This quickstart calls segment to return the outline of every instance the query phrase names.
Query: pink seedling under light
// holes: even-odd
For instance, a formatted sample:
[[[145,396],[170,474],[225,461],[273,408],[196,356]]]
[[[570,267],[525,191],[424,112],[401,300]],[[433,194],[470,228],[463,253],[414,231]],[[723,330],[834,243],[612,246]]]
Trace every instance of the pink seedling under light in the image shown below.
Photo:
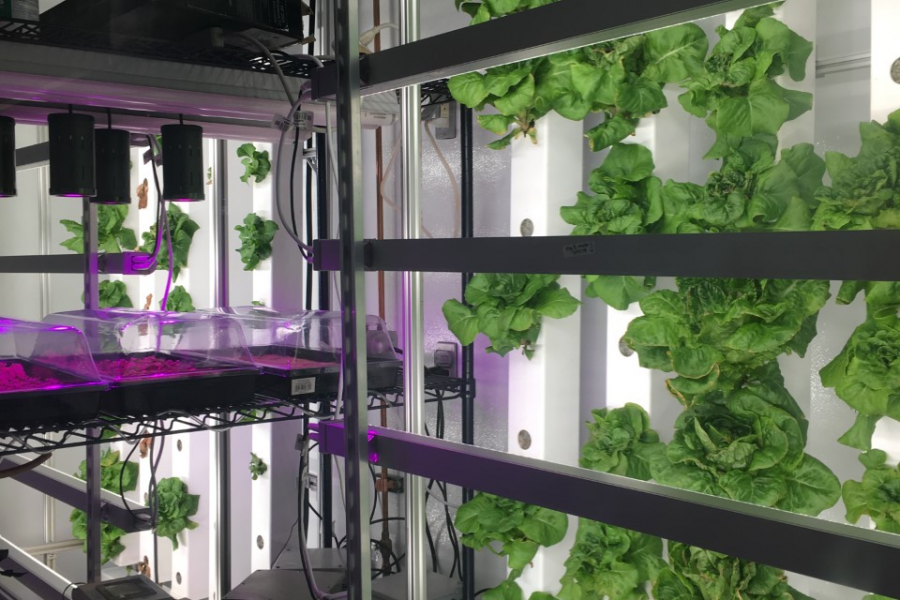
[[[0,391],[32,390],[35,389],[58,389],[63,387],[60,381],[52,378],[42,379],[31,377],[26,373],[24,368],[21,364],[13,363],[0,363]]]
[[[102,375],[118,379],[125,378],[158,378],[197,371],[196,367],[190,362],[176,359],[166,359],[150,356],[150,357],[110,359],[98,361],[97,367]]]

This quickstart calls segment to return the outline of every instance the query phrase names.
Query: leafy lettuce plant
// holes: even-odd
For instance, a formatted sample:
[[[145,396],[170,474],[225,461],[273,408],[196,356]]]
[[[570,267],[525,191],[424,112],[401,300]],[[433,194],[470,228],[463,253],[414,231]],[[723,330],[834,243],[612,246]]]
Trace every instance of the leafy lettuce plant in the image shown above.
[[[781,160],[776,162],[777,138],[766,133],[737,141],[726,150],[720,170],[711,174],[705,186],[668,181],[661,192],[664,213],[659,231],[663,233],[705,233],[751,231],[801,231],[810,229],[814,194],[821,185],[826,166],[810,144],[800,144],[782,151]]]
[[[168,297],[167,305],[163,307],[160,301],[160,309],[175,312],[192,312],[196,310],[194,306],[190,295],[183,286],[179,285],[172,289]]]
[[[189,494],[187,485],[179,478],[173,477],[160,480],[157,486],[158,504],[158,516],[156,530],[157,535],[171,539],[175,551],[179,546],[177,535],[182,531],[195,529],[200,526],[189,518],[197,514],[199,507],[200,496]]]
[[[127,294],[127,289],[125,283],[121,281],[108,281],[100,281],[98,290],[99,298],[99,308],[132,308],[133,304],[130,298]],[[84,294],[82,294],[82,303],[84,300]]]
[[[580,466],[591,470],[615,474],[642,480],[649,480],[651,476],[650,467],[650,459],[662,446],[658,433],[650,427],[650,417],[643,408],[633,403],[627,403],[624,407],[609,410],[605,408],[591,411],[595,422],[586,422],[589,433],[588,440],[581,450]]]
[[[708,41],[704,32],[695,24],[684,24],[631,37],[487,70],[483,73],[470,73],[450,78],[449,87],[454,99],[480,112],[488,106],[494,107],[498,114],[479,115],[479,125],[503,137],[488,146],[493,149],[506,148],[514,139],[524,136],[536,141],[535,122],[553,110],[567,119],[581,121],[593,112],[604,112],[605,121],[587,133],[591,147],[596,152],[633,134],[638,120],[661,110],[668,105],[661,88],[667,83],[675,83],[701,72],[708,47]]]
[[[650,150],[641,145],[616,143],[612,147],[602,166],[592,171],[588,184],[595,195],[579,192],[576,205],[561,207],[561,215],[564,221],[574,226],[572,235],[600,235],[649,233],[656,230],[663,215],[663,206],[660,180],[652,175],[655,168]],[[622,310],[649,294],[657,281],[652,277],[639,277],[586,275],[587,286],[585,292],[588,297],[599,298],[614,308]]]
[[[246,143],[237,148],[237,154],[245,168],[245,172],[240,178],[242,182],[248,183],[251,177],[258,183],[262,182],[267,176],[271,169],[271,163],[268,151],[258,151],[253,143]]]
[[[861,149],[858,155],[852,158],[838,152],[827,152],[825,160],[832,185],[820,189],[816,196],[817,205],[813,218],[813,230],[854,230],[891,229],[900,227],[900,109],[890,115],[884,125],[873,122],[860,124]]]
[[[249,468],[253,481],[257,480],[268,471],[268,466],[265,461],[254,453],[251,453],[251,459],[249,464]]]
[[[840,481],[824,464],[804,452],[806,440],[805,425],[787,411],[768,402],[764,393],[758,395],[752,386],[735,392],[720,402],[699,404],[683,412],[676,421],[674,439],[650,462],[653,478],[662,484],[809,515],[816,515],[835,504],[840,498]]]
[[[136,490],[139,479],[139,465],[134,462],[120,462],[120,452],[107,449],[101,455],[100,467],[101,485],[103,489],[116,493],[121,493]],[[119,555],[125,548],[120,539],[126,535],[125,531],[113,525],[103,522],[101,526],[101,563],[104,564]],[[74,510],[70,516],[73,537],[80,540],[84,540],[84,552],[87,553],[87,515],[84,511]],[[82,480],[87,480],[87,468],[86,461],[82,461],[75,476]]]
[[[250,271],[256,269],[262,261],[268,259],[272,254],[272,242],[279,227],[273,220],[264,220],[255,213],[250,213],[243,219],[243,225],[235,225],[235,230],[239,232],[239,236],[242,243],[241,247],[237,249],[244,264],[244,271]]]
[[[455,526],[463,534],[460,540],[465,546],[478,550],[485,548],[497,555],[507,557],[509,568],[518,574],[529,565],[540,547],[548,547],[558,544],[565,536],[568,526],[568,518],[565,514],[545,508],[503,498],[482,492],[459,508],[456,515]]]
[[[599,600],[607,597],[611,600],[640,600],[646,598],[646,582],[653,580],[665,564],[662,558],[662,541],[655,537],[585,519],[580,519],[575,543],[565,564],[566,572],[561,580],[562,588],[558,595],[560,600]],[[630,403],[620,408],[593,410],[594,423],[588,422],[589,439],[581,450],[580,465],[584,468],[645,480],[651,479],[650,460],[664,449],[658,435],[650,426],[649,416],[642,407]]]
[[[745,11],[730,31],[721,25],[717,30],[720,38],[705,62],[703,73],[692,77],[685,85],[687,91],[679,97],[679,102],[691,114],[706,119],[707,124],[718,134],[718,140],[708,157],[719,157],[731,140],[750,137],[759,134],[777,134],[785,122],[795,119],[812,108],[812,94],[784,88],[773,79],[787,73],[793,81],[802,81],[806,75],[806,64],[814,45],[774,17],[775,3]]]
[[[200,229],[199,225],[194,221],[174,203],[168,203],[167,208],[168,225],[172,241],[172,252],[174,256],[173,280],[177,280],[180,270],[188,266],[188,258],[194,234]],[[143,243],[139,251],[152,253],[155,247],[157,234],[157,227],[155,223],[148,231],[142,234]],[[165,236],[161,239],[163,246],[158,256],[157,267],[162,270],[169,270],[170,263]]]
[[[661,539],[651,536],[585,519],[580,519],[575,543],[565,564],[566,572],[561,580],[562,588],[557,596],[561,600],[644,600],[648,597],[646,591],[647,582],[655,580],[658,574],[666,565],[662,557],[663,545]]]
[[[124,250],[133,250],[138,246],[134,230],[123,226],[129,211],[129,205],[101,205],[97,207],[98,251],[108,253],[118,253]],[[72,236],[59,244],[72,252],[83,253],[84,247],[83,227],[81,223],[73,220],[64,219],[59,221]]]
[[[479,24],[493,19],[555,2],[557,0],[487,0],[483,1],[463,0],[454,0],[457,9],[472,17],[471,25]]]
[[[641,366],[677,374],[666,383],[670,391],[688,408],[698,397],[713,391],[729,391],[742,386],[756,371],[782,354],[796,353],[802,357],[816,332],[817,315],[830,296],[828,281],[715,279],[681,279],[676,279],[677,291],[659,290],[639,302],[644,315],[630,322],[624,338],[627,345],[637,352]]]
[[[894,533],[900,533],[900,467],[887,465],[887,455],[883,450],[874,449],[860,455],[859,460],[866,468],[861,481],[845,481],[843,488],[843,499],[847,510],[846,519],[852,523],[857,523],[862,516],[866,515],[870,517],[878,530]]]
[[[447,300],[441,308],[451,331],[464,346],[473,343],[479,333],[486,335],[492,342],[486,351],[504,355],[520,347],[525,357],[532,358],[540,331],[543,317],[562,319],[574,313],[580,304],[568,291],[557,283],[559,275],[491,274],[476,274],[466,288],[465,297],[468,306],[455,299]]]
[[[653,588],[654,600],[812,600],[805,595],[790,587],[785,574],[782,570],[718,553],[674,542],[668,542],[669,568],[662,570]]]
[[[894,309],[893,314],[885,313],[876,318],[869,318],[855,330],[840,354],[819,372],[823,386],[833,388],[838,396],[858,413],[855,423],[839,440],[843,444],[862,450],[870,450],[873,436],[878,421],[886,416],[900,421],[900,322]]]
[[[128,534],[122,529],[108,523],[103,522],[101,525],[101,543],[100,547],[101,557],[101,564],[105,564],[116,557],[126,549],[120,539]],[[70,516],[70,521],[72,525],[72,534],[74,539],[84,540],[83,551],[87,555],[87,513],[79,510],[74,510]]]
[[[654,164],[650,151],[641,145],[615,144],[602,166],[591,173],[589,184],[595,195],[579,193],[576,205],[560,208],[563,220],[574,226],[572,235],[623,235],[657,233],[703,233],[749,231],[792,231],[809,230],[814,194],[821,185],[826,166],[810,144],[800,144],[782,151],[780,161],[776,162],[777,138],[766,134],[744,139],[729,148],[720,170],[711,174],[705,186],[670,181],[663,185],[652,175]],[[599,298],[612,307],[622,310],[651,293],[656,284],[655,278],[587,275],[586,295]]]

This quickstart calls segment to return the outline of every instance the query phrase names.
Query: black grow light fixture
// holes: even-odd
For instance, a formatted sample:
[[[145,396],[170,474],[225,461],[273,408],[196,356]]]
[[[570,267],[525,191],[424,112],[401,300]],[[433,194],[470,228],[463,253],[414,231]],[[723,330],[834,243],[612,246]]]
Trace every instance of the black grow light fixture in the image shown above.
[[[203,131],[201,127],[193,125],[186,125],[182,123],[178,124],[165,125],[161,127],[162,139],[162,154],[164,181],[163,199],[167,201],[182,202],[205,201],[205,186],[206,182],[203,165]]]
[[[96,159],[97,194],[91,201],[99,204],[114,205],[131,203],[130,185],[131,163],[130,159],[131,137],[128,131],[111,129],[111,117],[108,112],[108,127],[104,129],[99,129],[95,131]]]
[[[15,133],[15,120],[9,117],[0,116],[0,198],[13,197],[17,195],[16,180]]]
[[[93,116],[70,113],[48,114],[49,136],[50,194],[55,196],[72,197],[93,197],[97,195],[96,182],[94,141],[94,120]]]

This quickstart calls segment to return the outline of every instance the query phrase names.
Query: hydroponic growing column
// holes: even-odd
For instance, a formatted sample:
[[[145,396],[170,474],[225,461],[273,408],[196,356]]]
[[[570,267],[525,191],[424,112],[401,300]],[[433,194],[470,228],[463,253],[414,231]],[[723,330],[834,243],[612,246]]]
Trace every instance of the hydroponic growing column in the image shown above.
[[[509,405],[508,450],[512,453],[569,465],[577,464],[579,447],[580,353],[581,320],[580,311],[562,320],[544,318],[533,359],[529,360],[517,351],[509,354]],[[512,146],[510,227],[512,237],[527,234],[538,236],[567,235],[570,228],[560,218],[560,207],[570,202],[581,188],[584,139],[582,122],[565,119],[553,113],[537,121],[537,145],[527,139],[515,141]],[[575,519],[570,519],[569,534],[566,540],[549,549],[542,548],[518,581],[527,597],[534,591],[556,590],[564,570],[563,565],[577,526]],[[576,276],[564,276],[558,281],[576,297],[580,297],[581,279]]]

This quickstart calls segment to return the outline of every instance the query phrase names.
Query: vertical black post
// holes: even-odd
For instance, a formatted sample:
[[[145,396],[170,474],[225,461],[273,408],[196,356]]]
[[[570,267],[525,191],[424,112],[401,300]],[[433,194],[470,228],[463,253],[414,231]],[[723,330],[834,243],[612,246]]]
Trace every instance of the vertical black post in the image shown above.
[[[316,160],[317,228],[317,239],[329,239],[329,180],[327,145],[327,136],[319,132],[315,137]],[[331,454],[320,453],[320,468],[323,548],[332,548],[333,532],[333,475]],[[318,310],[326,310],[330,309],[329,277],[330,273],[323,271],[318,274],[319,281],[318,304]]]
[[[474,237],[473,139],[473,110],[460,105],[461,115],[461,132],[460,136],[461,152],[461,234],[464,239]],[[462,413],[462,443],[467,444],[474,444],[474,400],[475,390],[470,388],[469,383],[474,377],[474,346],[470,344],[462,348],[461,376],[463,381],[461,391]],[[464,546],[462,555],[463,595],[464,600],[474,600],[475,589],[474,550]],[[462,273],[462,293],[465,294],[465,289],[472,277],[472,273]],[[463,502],[468,502],[474,495],[471,489],[463,489]]]
[[[328,167],[327,136],[322,133],[317,133],[315,139],[317,174],[316,178],[317,186],[317,239],[329,239],[331,236],[329,232],[330,218],[329,195],[330,180]],[[319,310],[330,310],[329,278],[331,273],[322,270],[319,274],[318,306]]]
[[[372,575],[369,512],[371,494],[368,485],[369,463],[368,444],[366,310],[366,297],[364,263],[364,208],[362,190],[361,114],[359,47],[359,0],[336,0],[335,5],[336,24],[335,47],[338,81],[337,98],[337,155],[339,224],[341,253],[340,289],[342,324],[342,375],[345,436],[346,562],[347,600],[372,600]]]

